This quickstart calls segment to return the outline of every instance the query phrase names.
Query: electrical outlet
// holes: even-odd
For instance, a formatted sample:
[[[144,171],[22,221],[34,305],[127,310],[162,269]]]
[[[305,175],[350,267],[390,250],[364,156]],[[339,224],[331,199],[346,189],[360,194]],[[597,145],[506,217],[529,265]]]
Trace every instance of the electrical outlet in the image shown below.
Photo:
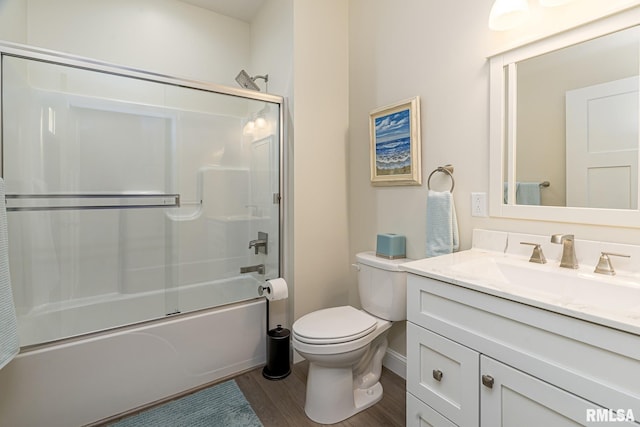
[[[471,193],[471,215],[478,217],[487,217],[487,193],[482,192],[480,193]]]

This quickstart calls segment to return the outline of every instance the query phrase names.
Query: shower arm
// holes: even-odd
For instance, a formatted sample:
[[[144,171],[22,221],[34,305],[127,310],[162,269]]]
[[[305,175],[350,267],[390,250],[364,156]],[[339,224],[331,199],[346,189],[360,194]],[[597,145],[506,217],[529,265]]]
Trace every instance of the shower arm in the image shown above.
[[[268,87],[269,75],[267,74],[263,75],[258,75],[251,77],[251,80],[255,82],[256,79],[260,79],[264,80],[265,84],[265,92],[268,92]]]

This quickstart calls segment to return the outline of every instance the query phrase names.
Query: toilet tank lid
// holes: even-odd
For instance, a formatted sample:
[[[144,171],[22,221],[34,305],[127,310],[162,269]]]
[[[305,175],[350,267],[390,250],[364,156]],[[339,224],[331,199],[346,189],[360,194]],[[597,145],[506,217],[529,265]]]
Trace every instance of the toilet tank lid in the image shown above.
[[[363,252],[356,254],[357,262],[365,265],[390,271],[403,271],[398,267],[402,264],[413,260],[407,258],[393,259],[388,259],[376,256],[374,251],[368,252]]]

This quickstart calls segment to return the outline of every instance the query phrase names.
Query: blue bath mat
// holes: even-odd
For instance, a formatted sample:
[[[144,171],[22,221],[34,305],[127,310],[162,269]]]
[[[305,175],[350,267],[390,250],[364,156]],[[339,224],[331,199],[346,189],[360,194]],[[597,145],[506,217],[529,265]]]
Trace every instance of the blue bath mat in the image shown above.
[[[262,424],[234,380],[230,380],[184,397],[150,409],[112,424],[113,427],[200,427],[231,426],[262,427]]]

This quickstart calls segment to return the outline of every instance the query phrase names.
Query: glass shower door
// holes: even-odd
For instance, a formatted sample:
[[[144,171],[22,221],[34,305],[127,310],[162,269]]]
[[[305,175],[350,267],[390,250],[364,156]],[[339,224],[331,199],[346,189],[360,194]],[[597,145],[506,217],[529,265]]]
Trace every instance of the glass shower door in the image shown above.
[[[279,246],[280,104],[145,78],[115,74],[89,68],[2,55],[2,175],[6,183],[10,266],[22,346],[30,345],[254,298],[261,282],[279,275]],[[266,240],[263,246],[248,248],[252,240]]]
[[[174,290],[178,295],[179,311],[186,312],[246,300],[258,296],[258,286],[268,279],[279,276],[280,229],[279,180],[280,173],[279,104],[219,94],[193,89],[174,87],[167,90],[167,105],[179,111],[176,123],[176,152],[178,192],[182,195],[180,208],[172,210],[167,216],[177,225],[180,241],[177,246],[178,272],[178,285]]]

